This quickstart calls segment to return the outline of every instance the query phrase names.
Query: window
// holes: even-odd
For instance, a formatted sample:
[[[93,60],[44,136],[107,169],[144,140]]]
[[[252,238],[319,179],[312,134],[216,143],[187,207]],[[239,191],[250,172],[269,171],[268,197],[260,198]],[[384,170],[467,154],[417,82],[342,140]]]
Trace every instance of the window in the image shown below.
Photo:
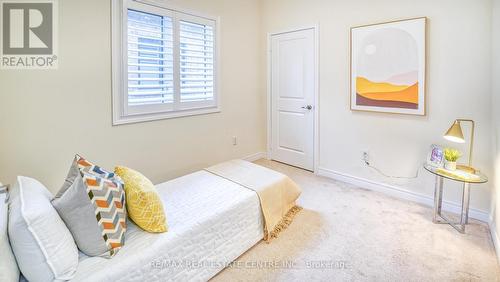
[[[119,124],[217,112],[219,111],[219,98],[217,94],[217,61],[216,20],[184,13],[150,4],[129,0],[113,1],[113,124]]]

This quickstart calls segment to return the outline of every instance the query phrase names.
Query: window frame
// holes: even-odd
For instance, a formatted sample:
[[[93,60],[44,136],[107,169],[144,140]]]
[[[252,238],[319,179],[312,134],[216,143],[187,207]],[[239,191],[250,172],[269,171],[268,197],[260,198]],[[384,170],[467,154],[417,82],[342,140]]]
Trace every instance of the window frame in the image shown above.
[[[191,12],[152,1],[142,0],[112,0],[112,106],[112,124],[116,125],[141,122],[215,113],[221,112],[220,91],[220,29],[220,18]],[[128,42],[128,9],[172,18],[173,30],[173,68],[174,102],[165,104],[134,106],[134,110],[130,110],[128,104]],[[213,100],[205,101],[180,102],[180,43],[179,24],[180,20],[212,26],[213,30]]]

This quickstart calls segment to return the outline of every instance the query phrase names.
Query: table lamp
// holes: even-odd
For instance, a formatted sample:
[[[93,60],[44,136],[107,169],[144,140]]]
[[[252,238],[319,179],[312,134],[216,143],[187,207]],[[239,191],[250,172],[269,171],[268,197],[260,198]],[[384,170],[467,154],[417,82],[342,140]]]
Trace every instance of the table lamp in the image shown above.
[[[469,156],[468,157],[469,162],[468,164],[470,168],[472,165],[473,142],[474,140],[474,131],[475,123],[473,120],[467,119],[456,119],[452,125],[445,134],[444,138],[450,141],[457,143],[465,143],[465,141],[462,130],[461,126],[461,122],[470,122],[472,126],[470,140]]]

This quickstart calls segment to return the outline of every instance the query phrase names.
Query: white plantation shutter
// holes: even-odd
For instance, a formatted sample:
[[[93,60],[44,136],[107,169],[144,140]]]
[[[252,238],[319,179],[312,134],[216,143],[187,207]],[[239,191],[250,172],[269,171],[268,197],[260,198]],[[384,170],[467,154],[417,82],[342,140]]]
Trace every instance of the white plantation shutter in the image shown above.
[[[114,31],[121,33],[121,47],[122,59],[120,76],[113,75],[114,83],[119,78],[122,84],[114,94],[114,124],[215,112],[219,111],[219,101],[217,95],[217,82],[216,21],[212,19],[190,15],[154,5],[142,3],[131,0],[123,0],[121,17],[118,21],[115,13],[113,17]],[[117,22],[121,22],[122,26],[121,31],[116,29]],[[115,109],[119,109],[119,113],[115,113]]]
[[[212,26],[185,21],[179,21],[180,31],[180,97],[181,101],[204,101],[213,100],[214,96],[214,32]]]
[[[128,10],[128,78],[128,106],[167,103],[172,103],[174,99],[173,56],[173,23],[172,18],[132,10]]]

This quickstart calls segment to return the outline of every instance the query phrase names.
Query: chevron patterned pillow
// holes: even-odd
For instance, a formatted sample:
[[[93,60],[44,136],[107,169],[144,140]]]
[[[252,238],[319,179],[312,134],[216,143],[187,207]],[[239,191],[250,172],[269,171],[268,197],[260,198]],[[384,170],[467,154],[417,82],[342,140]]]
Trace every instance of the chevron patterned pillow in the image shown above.
[[[85,183],[87,195],[92,203],[95,211],[95,216],[108,250],[109,250],[111,256],[115,254],[124,244],[126,226],[125,194],[122,183],[117,181],[114,179],[107,179],[83,171],[83,182]]]
[[[124,244],[127,214],[125,204],[125,193],[122,180],[112,172],[107,171],[77,155],[74,160],[64,185],[53,200],[52,203],[72,234],[79,249],[88,256],[112,257]]]
[[[109,179],[111,179],[115,178],[115,174],[114,172],[110,172],[96,165],[85,159],[79,155],[76,155],[74,161],[77,164],[78,168],[81,172],[85,172]]]

